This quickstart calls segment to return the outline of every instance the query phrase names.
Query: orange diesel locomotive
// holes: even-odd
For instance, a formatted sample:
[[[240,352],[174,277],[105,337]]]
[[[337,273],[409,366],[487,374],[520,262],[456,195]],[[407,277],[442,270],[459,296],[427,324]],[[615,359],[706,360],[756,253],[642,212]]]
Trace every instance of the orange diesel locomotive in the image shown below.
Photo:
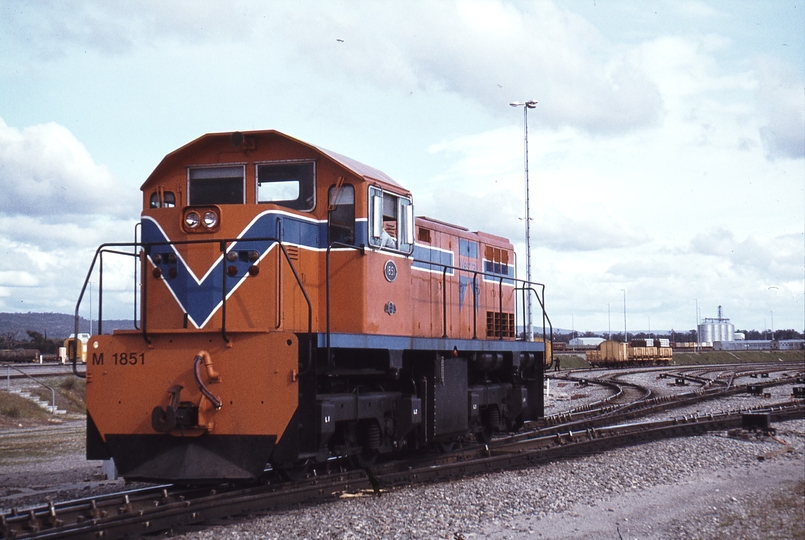
[[[346,157],[270,130],[205,135],[166,156],[143,185],[143,209],[135,243],[105,244],[95,254],[103,284],[103,253],[129,254],[138,257],[138,319],[135,329],[102,334],[103,290],[98,296],[99,332],[88,341],[86,379],[88,459],[113,459],[120,474],[128,479],[193,482],[254,479],[267,469],[289,472],[336,457],[350,457],[365,464],[384,454],[448,443],[470,434],[485,442],[497,431],[512,430],[543,415],[544,342],[515,339],[515,311],[529,293],[544,307],[544,288],[515,279],[513,246],[503,238],[414,215],[411,194],[383,173]]]

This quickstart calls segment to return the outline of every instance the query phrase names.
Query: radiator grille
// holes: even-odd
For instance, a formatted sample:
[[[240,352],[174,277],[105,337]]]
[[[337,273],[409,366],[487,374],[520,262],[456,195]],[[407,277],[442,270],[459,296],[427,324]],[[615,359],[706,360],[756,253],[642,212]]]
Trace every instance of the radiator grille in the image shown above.
[[[487,337],[506,337],[511,338],[515,337],[515,328],[514,313],[502,313],[489,311],[487,314]]]

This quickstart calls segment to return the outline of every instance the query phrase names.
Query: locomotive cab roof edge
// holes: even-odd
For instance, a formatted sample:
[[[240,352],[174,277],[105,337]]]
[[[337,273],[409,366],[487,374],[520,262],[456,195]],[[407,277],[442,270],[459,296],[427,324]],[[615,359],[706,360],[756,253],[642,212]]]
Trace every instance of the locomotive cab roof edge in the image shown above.
[[[255,138],[277,136],[311,149],[350,171],[368,183],[377,182],[405,195],[410,196],[410,192],[382,171],[346,156],[306,142],[276,130],[266,130],[223,132],[205,134],[166,155],[140,187],[141,191],[146,191],[156,179],[162,176],[164,170],[183,163],[183,155],[190,149],[199,145],[204,141],[229,140],[235,149],[241,147],[245,150],[249,150],[249,144],[254,145]],[[241,144],[236,144],[239,140]]]

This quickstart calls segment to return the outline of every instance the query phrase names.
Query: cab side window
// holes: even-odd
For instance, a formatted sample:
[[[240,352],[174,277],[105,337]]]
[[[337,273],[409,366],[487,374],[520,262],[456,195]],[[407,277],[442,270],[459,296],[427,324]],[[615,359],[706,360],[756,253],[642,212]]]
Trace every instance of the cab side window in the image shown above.
[[[328,216],[329,220],[328,233],[328,237],[329,243],[337,242],[347,244],[355,244],[355,194],[354,187],[348,183],[341,185],[334,185],[329,188],[328,201]]]
[[[170,191],[165,191],[160,187],[150,195],[150,208],[173,208],[176,204],[176,198],[174,193]]]
[[[370,187],[369,208],[369,242],[374,247],[402,252],[408,254],[412,253],[414,241],[414,227],[413,206],[410,198],[387,192],[375,187]]]
[[[272,203],[296,210],[309,211],[315,207],[315,162],[278,162],[257,165],[257,203]]]

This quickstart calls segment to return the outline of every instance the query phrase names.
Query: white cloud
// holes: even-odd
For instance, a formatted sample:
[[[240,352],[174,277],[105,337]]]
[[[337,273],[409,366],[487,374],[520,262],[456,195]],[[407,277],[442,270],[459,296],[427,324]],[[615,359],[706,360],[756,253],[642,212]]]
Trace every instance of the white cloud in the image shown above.
[[[23,270],[18,271],[0,271],[0,286],[29,287],[35,287],[40,285],[40,280],[30,272]]]
[[[5,37],[0,72],[10,83],[0,89],[1,116],[20,129],[0,125],[0,182],[14,202],[0,201],[0,273],[23,270],[41,284],[34,288],[2,283],[0,308],[25,309],[34,299],[49,308],[75,293],[94,246],[106,240],[127,240],[140,203],[134,182],[140,182],[164,154],[206,131],[275,128],[381,168],[412,190],[418,213],[511,238],[523,260],[523,206],[522,112],[508,107],[510,100],[538,99],[538,108],[529,112],[534,264],[549,291],[549,308],[563,328],[575,312],[577,327],[605,328],[605,305],[621,303],[621,288],[628,288],[630,321],[652,320],[652,326],[692,325],[695,298],[710,316],[720,302],[738,325],[760,327],[770,310],[801,328],[803,295],[804,149],[805,114],[801,55],[802,25],[793,21],[800,8],[741,3],[727,10],[707,2],[583,4],[492,0],[443,2],[238,2],[137,0],[123,4],[88,0],[68,3],[47,0],[36,3],[0,3],[0,33]],[[56,196],[62,185],[71,192]]]
[[[503,105],[514,100],[536,99],[547,105],[541,120],[553,126],[572,125],[595,132],[620,132],[657,122],[662,105],[656,86],[645,74],[637,55],[606,40],[587,20],[552,2],[540,1],[521,6],[499,0],[439,2],[372,2],[353,9],[337,3],[315,3],[315,9],[300,9],[296,2],[280,2],[258,6],[252,3],[162,2],[143,0],[124,4],[101,2],[45,3],[36,11],[6,9],[1,13],[12,21],[11,30],[18,43],[32,43],[32,49],[45,58],[65,56],[64,50],[89,49],[100,55],[132,55],[139,50],[179,43],[186,47],[253,40],[248,48],[253,54],[285,58],[286,63],[303,65],[327,79],[368,81],[381,89],[453,93],[483,106],[495,117],[507,113]]]
[[[71,215],[132,215],[132,205],[136,209],[137,197],[117,184],[107,168],[94,162],[85,147],[64,127],[55,123],[31,126],[21,130],[7,126],[0,117],[0,190],[4,194],[0,199],[0,212],[7,216],[24,215],[50,218]]]
[[[795,75],[801,71],[776,59],[764,56],[756,58],[756,67],[758,74],[758,81],[756,97],[759,108],[764,117],[765,123],[760,129],[760,134],[768,155],[771,160],[780,158],[801,159],[805,156],[805,86],[805,80]]]
[[[756,273],[763,282],[783,282],[802,278],[805,272],[805,254],[802,234],[771,237],[753,233],[740,242],[730,230],[722,227],[714,230],[697,234],[691,242],[693,252],[716,257],[729,261],[736,269]]]
[[[279,31],[298,35],[302,27],[308,29],[296,43],[296,54],[334,75],[367,79],[382,87],[399,86],[413,90],[445,90],[477,102],[496,115],[503,114],[501,105],[514,100],[536,99],[548,105],[541,114],[542,121],[557,126],[568,124],[599,132],[617,132],[656,122],[661,105],[657,90],[630,52],[610,44],[584,19],[549,2],[536,2],[521,10],[509,3],[490,1],[443,3],[424,2],[379,4],[346,20],[340,15],[341,5],[329,4],[312,17],[289,14],[290,22]],[[334,38],[344,38],[344,43],[336,47],[326,46]]]
[[[119,185],[105,166],[96,164],[85,147],[63,126],[53,123],[32,126],[21,129],[10,127],[0,119],[0,208],[0,310],[60,311],[71,312],[96,248],[100,243],[131,240],[141,200],[137,192]],[[107,283],[115,281],[116,271],[105,272]]]
[[[66,57],[71,49],[92,50],[105,55],[120,56],[129,55],[139,46],[163,39],[196,42],[245,39],[253,25],[253,8],[251,4],[234,0],[225,4],[210,0],[178,0],[168,3],[155,0],[140,0],[122,3],[88,0],[65,3],[55,0],[43,0],[36,3],[35,9],[15,3],[0,3],[0,17],[12,22],[10,36],[28,45],[29,53],[42,59],[57,60]]]

